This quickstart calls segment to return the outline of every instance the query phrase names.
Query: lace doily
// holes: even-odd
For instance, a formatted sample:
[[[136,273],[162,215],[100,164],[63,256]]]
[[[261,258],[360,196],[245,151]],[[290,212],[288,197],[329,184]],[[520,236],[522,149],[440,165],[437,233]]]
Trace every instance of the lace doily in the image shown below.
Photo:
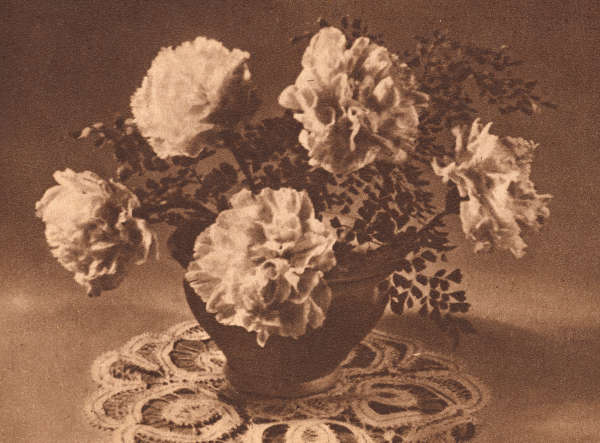
[[[484,407],[487,395],[481,384],[470,376],[460,373],[457,365],[441,356],[421,351],[417,343],[374,331],[352,351],[342,366],[341,377],[335,386],[323,393],[296,399],[257,398],[240,395],[231,388],[223,374],[225,358],[198,323],[187,322],[178,325],[159,335],[145,334],[135,337],[118,351],[111,351],[98,358],[92,367],[92,375],[99,388],[89,400],[86,410],[92,424],[113,432],[113,442],[162,442],[166,443],[219,442],[283,443],[288,442],[418,442],[469,441],[475,434],[474,412]]]

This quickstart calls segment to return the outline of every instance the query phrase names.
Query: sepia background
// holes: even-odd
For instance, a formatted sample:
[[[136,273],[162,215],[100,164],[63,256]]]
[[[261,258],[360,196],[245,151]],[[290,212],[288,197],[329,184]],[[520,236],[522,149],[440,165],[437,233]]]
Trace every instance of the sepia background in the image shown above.
[[[305,44],[290,45],[289,38],[313,28],[318,16],[337,24],[343,14],[362,18],[374,32],[382,32],[392,50],[412,47],[412,37],[445,28],[453,38],[492,47],[509,44],[516,58],[527,61],[518,71],[525,78],[539,79],[539,91],[560,107],[529,118],[514,116],[497,119],[491,111],[484,119],[494,118],[494,132],[539,141],[532,177],[540,192],[553,194],[550,218],[540,233],[526,237],[530,252],[519,261],[507,253],[475,255],[465,243],[451,258],[463,269],[478,335],[467,338],[455,353],[435,329],[412,318],[384,319],[382,325],[404,335],[419,337],[433,347],[462,359],[469,370],[490,386],[495,399],[481,415],[481,441],[593,441],[600,433],[600,401],[597,381],[600,376],[599,252],[600,160],[598,118],[600,114],[600,8],[596,1],[497,1],[195,1],[7,1],[0,4],[0,65],[2,84],[0,91],[0,282],[0,359],[0,440],[20,442],[98,442],[102,435],[86,425],[81,412],[86,395],[94,389],[88,370],[95,357],[124,343],[130,336],[146,331],[159,331],[181,320],[190,319],[181,288],[182,271],[162,247],[162,258],[135,269],[120,288],[91,301],[49,254],[41,222],[34,216],[34,204],[53,183],[52,174],[56,169],[92,170],[107,177],[113,170],[109,156],[69,137],[68,133],[95,121],[109,121],[118,112],[128,112],[129,97],[139,85],[158,49],[205,35],[251,53],[250,68],[264,104],[260,116],[281,113],[276,101],[279,92],[296,78]],[[459,226],[453,223],[454,239],[462,240]]]

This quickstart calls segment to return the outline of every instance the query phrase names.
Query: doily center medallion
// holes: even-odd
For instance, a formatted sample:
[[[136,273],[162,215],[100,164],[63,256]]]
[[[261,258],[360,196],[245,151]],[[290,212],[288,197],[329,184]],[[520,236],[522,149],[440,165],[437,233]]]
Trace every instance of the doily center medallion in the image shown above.
[[[296,443],[311,442],[358,442],[469,441],[475,434],[474,413],[485,405],[488,397],[481,383],[460,371],[456,364],[442,356],[421,351],[417,343],[374,331],[352,351],[342,366],[340,380],[327,392],[296,399],[254,398],[240,395],[230,387],[223,373],[225,358],[204,330],[195,323],[185,322],[157,335],[145,334],[135,337],[120,349],[100,356],[92,366],[92,375],[99,388],[89,400],[86,410],[92,424],[102,429],[113,432],[114,441],[143,443],[148,442],[185,443],[209,441],[216,442]]]

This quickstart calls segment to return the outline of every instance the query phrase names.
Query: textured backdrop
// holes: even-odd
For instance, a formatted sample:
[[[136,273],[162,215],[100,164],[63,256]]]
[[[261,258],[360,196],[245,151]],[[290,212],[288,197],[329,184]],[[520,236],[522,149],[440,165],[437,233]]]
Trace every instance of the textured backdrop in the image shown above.
[[[364,18],[373,30],[383,32],[392,49],[410,47],[412,35],[426,33],[436,27],[449,30],[453,37],[489,46],[510,45],[517,57],[526,60],[522,75],[540,80],[540,91],[559,105],[558,111],[548,110],[532,119],[513,116],[495,122],[496,133],[515,135],[540,142],[532,176],[540,191],[554,194],[549,221],[540,234],[529,236],[529,254],[519,261],[506,254],[474,255],[464,246],[455,256],[465,264],[475,308],[493,310],[504,310],[497,296],[506,296],[518,311],[537,296],[539,309],[553,315],[592,315],[587,308],[598,280],[600,233],[596,217],[600,206],[598,165],[600,158],[598,125],[600,88],[598,43],[600,15],[594,1],[514,1],[487,2],[463,1],[312,2],[272,1],[242,2],[214,1],[167,2],[147,1],[100,2],[88,1],[12,1],[2,14],[5,22],[2,28],[1,149],[2,242],[4,249],[0,264],[5,291],[1,297],[18,297],[19,291],[38,280],[56,280],[64,284],[71,278],[54,263],[45,246],[42,224],[33,216],[34,203],[52,183],[52,171],[69,167],[76,170],[89,169],[108,174],[113,164],[83,143],[76,143],[68,137],[68,132],[95,121],[110,119],[115,112],[127,112],[129,99],[159,49],[203,34],[251,52],[250,68],[259,87],[266,114],[281,112],[276,103],[277,94],[297,76],[303,45],[291,46],[289,38],[310,28],[320,15],[334,22],[344,13]],[[37,293],[29,293],[31,297],[46,297]]]
[[[532,0],[494,1],[201,1],[47,1],[10,0],[1,2],[0,53],[0,241],[3,249],[0,255],[0,321],[5,331],[0,340],[0,353],[8,363],[0,372],[0,378],[19,368],[19,375],[7,384],[12,390],[8,400],[30,408],[29,416],[21,414],[15,406],[3,417],[14,426],[7,428],[14,441],[47,441],[69,434],[72,405],[87,380],[86,369],[94,355],[145,329],[165,327],[177,320],[188,318],[180,288],[181,271],[165,252],[159,261],[139,267],[118,290],[91,301],[57,263],[46,248],[42,224],[34,215],[34,204],[53,182],[52,174],[55,169],[93,170],[103,175],[112,172],[108,157],[70,139],[68,132],[128,110],[129,97],[140,83],[158,49],[204,34],[251,53],[250,67],[265,104],[263,115],[281,112],[275,101],[281,89],[296,78],[304,45],[291,46],[289,38],[311,28],[319,16],[336,23],[343,13],[363,18],[374,32],[382,32],[393,50],[412,46],[411,36],[442,28],[459,40],[497,47],[504,43],[512,47],[516,57],[526,61],[521,75],[539,80],[540,91],[560,106],[529,119],[512,117],[495,121],[495,132],[533,139],[540,143],[532,175],[539,191],[553,194],[550,219],[541,233],[527,237],[530,252],[520,261],[507,254],[475,255],[464,245],[453,256],[465,272],[474,315],[534,329],[560,331],[562,327],[600,325],[596,290],[600,285],[600,229],[598,225],[600,174],[599,131],[598,127],[600,87],[600,15],[597,1]],[[52,377],[72,370],[74,385],[52,385]],[[33,414],[52,420],[37,428],[30,426]],[[46,401],[60,389],[64,394],[60,404]],[[36,440],[48,432],[50,440]]]

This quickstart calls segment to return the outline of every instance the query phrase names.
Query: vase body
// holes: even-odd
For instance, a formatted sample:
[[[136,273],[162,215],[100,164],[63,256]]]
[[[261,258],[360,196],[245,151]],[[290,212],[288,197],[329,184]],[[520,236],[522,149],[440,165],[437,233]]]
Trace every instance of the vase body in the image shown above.
[[[327,389],[336,382],[336,369],[352,349],[370,332],[382,315],[388,302],[387,296],[374,289],[383,277],[375,276],[363,278],[328,280],[332,293],[332,302],[322,326],[316,329],[309,328],[306,334],[296,339],[274,335],[270,337],[263,349],[256,342],[256,334],[237,326],[226,326],[216,321],[213,314],[206,312],[204,302],[185,281],[184,286],[188,304],[199,323],[208,333],[227,358],[226,374],[230,382],[238,391],[269,396],[290,397],[307,395]]]

